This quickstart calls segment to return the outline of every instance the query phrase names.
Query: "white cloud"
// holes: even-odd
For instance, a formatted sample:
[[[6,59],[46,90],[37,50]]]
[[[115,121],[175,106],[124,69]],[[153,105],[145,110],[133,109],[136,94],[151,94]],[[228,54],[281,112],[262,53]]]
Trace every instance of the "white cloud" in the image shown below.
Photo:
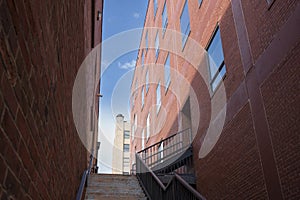
[[[140,17],[140,14],[136,12],[134,14],[133,12],[133,17],[137,19]]]
[[[136,63],[135,59],[134,61],[133,59],[132,61],[124,63],[125,64],[120,64],[122,63],[118,62],[118,67],[121,69],[131,69],[135,67]]]

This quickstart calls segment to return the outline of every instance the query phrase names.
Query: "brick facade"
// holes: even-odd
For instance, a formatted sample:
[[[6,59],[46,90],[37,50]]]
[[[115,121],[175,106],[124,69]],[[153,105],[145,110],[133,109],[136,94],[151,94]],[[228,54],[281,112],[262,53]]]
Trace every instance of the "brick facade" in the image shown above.
[[[134,76],[132,84],[132,98],[135,102],[131,109],[131,118],[132,126],[136,131],[132,143],[132,153],[141,149],[141,134],[146,125],[146,116],[151,112],[151,136],[149,140],[144,142],[146,147],[158,141],[179,130],[190,127],[195,137],[193,142],[194,166],[198,191],[208,199],[300,199],[299,181],[300,157],[299,150],[299,97],[299,35],[300,31],[298,27],[300,6],[297,0],[281,1],[275,0],[271,5],[266,1],[217,0],[213,1],[203,0],[201,6],[197,0],[188,0],[188,5],[191,31],[185,47],[181,47],[181,36],[174,34],[169,30],[164,34],[160,31],[159,56],[155,59],[155,43],[156,31],[149,27],[162,27],[162,18],[163,7],[166,1],[168,16],[168,24],[167,29],[176,30],[180,33],[180,16],[185,1],[158,0],[157,13],[154,17],[154,1],[149,0],[143,33]],[[208,46],[217,24],[220,28],[226,73],[223,79],[226,93],[226,116],[224,126],[216,144],[208,154],[200,158],[198,153],[204,143],[211,118],[216,120],[223,107],[220,99],[222,90],[222,85],[214,92],[206,85],[209,80],[209,72],[201,53]],[[161,91],[162,107],[157,115],[155,111],[157,82],[164,81],[164,74],[163,67],[168,51],[170,51],[171,75],[171,84],[167,92],[163,86]],[[150,74],[150,85],[148,93],[145,93],[145,106],[141,107],[141,91],[145,81],[145,76],[147,69]],[[183,77],[190,85],[186,86],[176,73]],[[134,126],[133,115],[137,116],[138,128]],[[145,51],[146,35],[147,31],[149,49]],[[197,50],[195,43],[202,47],[202,51]],[[212,107],[212,102],[217,107],[215,112]],[[142,62],[143,51],[145,56],[143,67]],[[190,116],[185,115],[190,111]]]
[[[91,24],[84,20],[86,16],[92,9],[91,5],[85,5],[85,1],[81,0],[71,1],[26,1],[0,0],[0,17],[1,21],[0,30],[1,39],[0,44],[0,79],[1,83],[0,96],[0,199],[74,199],[80,182],[82,173],[87,165],[87,151],[79,138],[73,121],[72,110],[72,89],[78,68],[91,49]],[[95,39],[94,44],[100,43],[101,31],[100,22],[94,32],[100,35]],[[95,10],[102,10],[102,1],[98,1]]]

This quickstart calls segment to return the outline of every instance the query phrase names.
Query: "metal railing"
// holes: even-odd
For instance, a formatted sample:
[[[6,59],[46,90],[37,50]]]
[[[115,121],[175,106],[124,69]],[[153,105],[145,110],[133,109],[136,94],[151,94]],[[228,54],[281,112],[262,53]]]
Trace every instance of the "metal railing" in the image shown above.
[[[189,129],[185,129],[162,140],[138,152],[137,153],[150,168],[152,169],[157,166],[177,156],[178,157],[183,153],[190,147],[192,141],[192,137],[191,130]]]
[[[132,175],[136,175],[136,164],[134,164],[136,163],[132,164],[132,169],[131,167],[130,174]]]
[[[136,175],[140,182],[147,195],[150,199],[159,200],[170,200],[179,199],[194,200],[198,199],[203,200],[206,199],[201,195],[192,187],[182,179],[179,175],[175,174],[166,186],[165,186],[155,174],[147,165],[140,156],[136,153]]]
[[[85,186],[86,188],[88,178],[91,172],[92,167],[93,163],[93,156],[91,153],[90,158],[88,169],[86,169],[83,173],[79,188],[76,196],[76,200],[81,200],[82,198],[83,193]]]

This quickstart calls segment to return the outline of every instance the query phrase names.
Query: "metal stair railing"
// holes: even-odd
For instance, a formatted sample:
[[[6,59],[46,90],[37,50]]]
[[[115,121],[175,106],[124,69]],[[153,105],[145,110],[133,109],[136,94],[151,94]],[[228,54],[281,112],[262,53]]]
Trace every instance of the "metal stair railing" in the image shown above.
[[[143,160],[137,153],[136,156],[136,175],[147,195],[150,199],[157,200],[172,200],[176,199],[197,200],[195,199],[201,200],[205,200],[205,198],[179,176],[180,175],[175,174],[166,186],[165,186],[155,174],[147,165]]]
[[[76,195],[76,200],[81,200],[82,198],[83,193],[85,186],[86,188],[88,178],[91,172],[93,160],[93,154],[91,154],[90,157],[89,165],[88,167],[83,173],[79,188]]]
[[[191,130],[189,129],[185,129],[162,140],[138,152],[137,153],[150,168],[152,169],[156,166],[161,164],[167,160],[172,158],[176,156],[178,156],[178,157],[188,149],[191,145],[192,141],[192,137]]]

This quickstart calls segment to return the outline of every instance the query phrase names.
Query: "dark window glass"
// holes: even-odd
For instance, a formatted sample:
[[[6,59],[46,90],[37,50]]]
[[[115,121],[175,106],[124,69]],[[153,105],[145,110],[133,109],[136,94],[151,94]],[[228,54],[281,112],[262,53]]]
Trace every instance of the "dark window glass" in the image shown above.
[[[129,144],[124,144],[123,151],[125,152],[129,152]]]
[[[209,66],[211,82],[211,86],[213,91],[214,91],[221,81],[226,72],[226,67],[224,62],[224,58],[222,45],[220,32],[219,27],[218,27],[210,44],[207,51],[208,51],[209,61]]]
[[[183,48],[187,40],[188,36],[190,32],[190,20],[189,16],[188,5],[187,0],[184,5],[184,6],[180,19],[180,25],[182,37],[182,46]]]
[[[162,15],[162,22],[163,34],[165,31],[168,23],[167,8],[166,3],[165,3]]]
[[[124,137],[125,139],[129,139],[130,137],[130,132],[128,131],[124,131]]]

